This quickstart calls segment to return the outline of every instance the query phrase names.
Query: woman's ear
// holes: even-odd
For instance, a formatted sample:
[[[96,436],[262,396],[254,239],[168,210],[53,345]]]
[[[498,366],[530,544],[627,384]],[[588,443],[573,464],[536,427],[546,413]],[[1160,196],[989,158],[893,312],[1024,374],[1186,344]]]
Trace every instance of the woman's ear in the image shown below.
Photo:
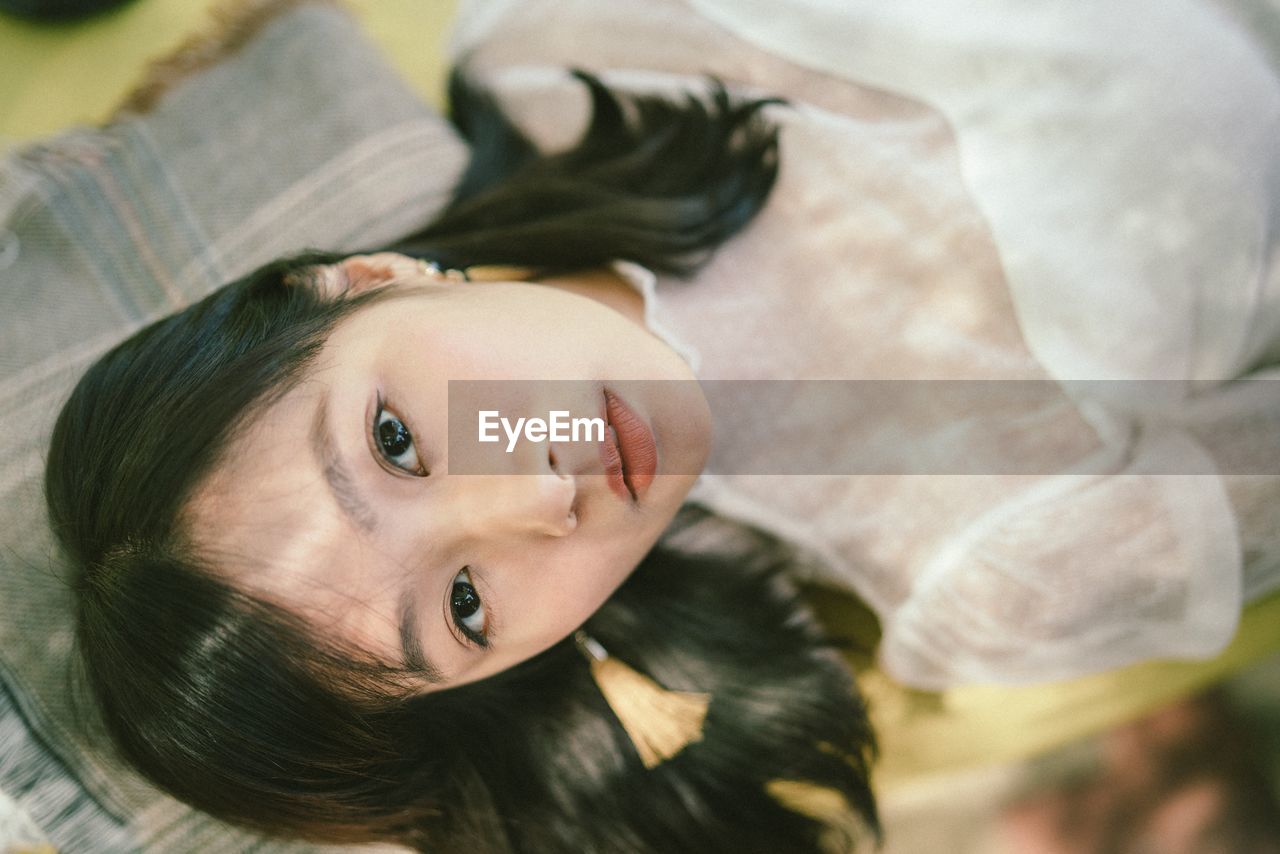
[[[408,283],[416,282],[429,277],[428,268],[421,261],[398,253],[382,252],[374,254],[351,256],[335,264],[345,281],[347,293],[354,294],[380,287],[393,282]]]
[[[442,270],[432,263],[394,252],[353,255],[330,265],[311,267],[305,283],[315,288],[326,298],[357,294],[393,283],[411,285],[526,281],[533,280],[537,274],[536,268],[501,264]]]

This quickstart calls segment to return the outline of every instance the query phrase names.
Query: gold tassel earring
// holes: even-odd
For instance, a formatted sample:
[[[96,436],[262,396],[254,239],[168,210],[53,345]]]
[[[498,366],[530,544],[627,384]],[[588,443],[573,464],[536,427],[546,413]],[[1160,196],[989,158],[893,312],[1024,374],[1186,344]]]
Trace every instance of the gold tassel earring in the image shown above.
[[[589,662],[594,680],[614,713],[631,739],[646,769],[650,769],[680,752],[687,745],[702,738],[702,731],[710,700],[711,694],[668,690],[609,654],[600,644],[580,629],[575,634],[575,643]]]

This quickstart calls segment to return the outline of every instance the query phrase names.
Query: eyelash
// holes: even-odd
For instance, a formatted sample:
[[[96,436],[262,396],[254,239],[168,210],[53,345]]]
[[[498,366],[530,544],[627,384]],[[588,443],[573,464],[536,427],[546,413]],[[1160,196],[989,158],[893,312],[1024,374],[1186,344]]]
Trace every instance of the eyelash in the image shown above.
[[[381,392],[379,392],[370,427],[370,438],[378,460],[398,473],[419,477],[427,477],[429,473],[422,461],[411,429],[388,405]],[[389,415],[402,426],[417,463],[417,467],[410,467],[399,464],[387,453],[382,444],[380,434],[381,421],[384,414]]]
[[[464,636],[473,644],[481,648],[486,648],[490,645],[484,631],[477,632],[467,627],[463,621],[467,618],[460,618],[454,603],[454,591],[457,586],[464,584],[471,589],[483,615],[485,628],[489,622],[489,616],[482,601],[471,580],[469,567],[464,567],[454,578],[450,586],[447,608],[453,623]],[[459,578],[466,576],[467,581],[459,582]]]

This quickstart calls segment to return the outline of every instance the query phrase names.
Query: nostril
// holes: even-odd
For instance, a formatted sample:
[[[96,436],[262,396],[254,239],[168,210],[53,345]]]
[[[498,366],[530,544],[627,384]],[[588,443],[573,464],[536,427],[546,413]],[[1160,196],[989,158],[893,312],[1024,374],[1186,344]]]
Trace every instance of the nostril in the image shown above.
[[[567,516],[571,531],[575,529],[579,522],[579,503],[580,497],[575,489],[572,501],[570,503]]]
[[[557,456],[554,448],[549,448],[548,453],[548,461],[551,471],[562,479],[572,479],[572,475],[561,470],[561,458]]]

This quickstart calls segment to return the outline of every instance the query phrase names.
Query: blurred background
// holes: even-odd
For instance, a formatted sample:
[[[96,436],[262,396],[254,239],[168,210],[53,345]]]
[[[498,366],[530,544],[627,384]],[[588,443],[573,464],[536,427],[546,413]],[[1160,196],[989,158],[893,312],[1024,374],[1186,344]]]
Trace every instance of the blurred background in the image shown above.
[[[137,83],[147,60],[169,54],[208,23],[215,10],[235,4],[201,0],[0,0],[0,144],[38,139],[77,124],[99,124]],[[343,4],[359,13],[364,28],[416,90],[433,105],[441,105],[445,69],[443,43],[458,0],[351,0]],[[73,14],[79,8],[88,9],[90,14]]]
[[[1191,696],[1163,706],[1135,720],[1021,761],[942,777],[901,792],[886,803],[887,854],[950,852],[1011,854],[1270,854],[1280,848],[1280,656],[1274,656]]]

